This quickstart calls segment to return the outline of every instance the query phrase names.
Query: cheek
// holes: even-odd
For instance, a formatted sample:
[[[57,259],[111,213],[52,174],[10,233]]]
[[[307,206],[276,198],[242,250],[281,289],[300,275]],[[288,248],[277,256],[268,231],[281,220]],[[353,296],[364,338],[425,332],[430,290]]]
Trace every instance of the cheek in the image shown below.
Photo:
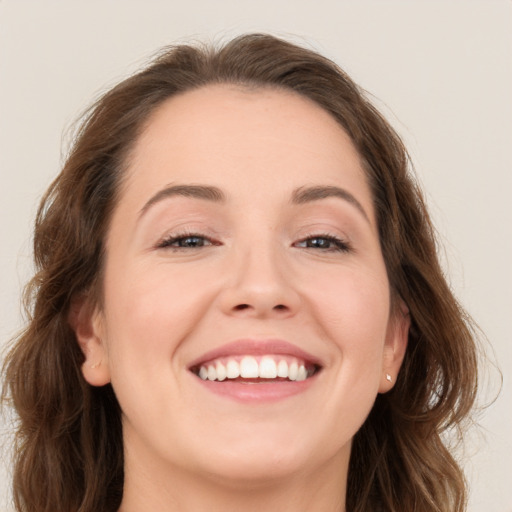
[[[316,320],[315,324],[323,329],[320,335],[329,341],[333,350],[329,363],[331,371],[325,372],[326,384],[330,391],[326,399],[326,421],[332,425],[332,430],[341,440],[352,437],[362,424],[372,407],[378,392],[381,377],[383,356],[389,317],[389,287],[385,273],[361,272],[355,270],[351,272],[343,271],[336,275],[324,276],[317,279],[315,287],[310,289],[309,295],[312,310]]]
[[[371,351],[384,343],[389,315],[389,286],[385,274],[367,271],[343,269],[316,278],[313,286],[308,286],[308,291],[304,293],[309,299],[317,317],[321,320],[317,323],[323,326],[333,340],[337,341],[341,349],[356,349],[361,352]]]
[[[331,272],[328,276],[318,276],[315,287],[311,287],[308,294],[316,324],[323,330],[318,334],[328,341],[333,350],[329,364],[336,368],[329,385],[333,391],[331,398],[338,402],[332,406],[335,411],[349,404],[353,411],[361,410],[361,415],[365,416],[376,397],[381,377],[383,357],[389,318],[389,287],[386,274],[382,272],[361,271],[357,269],[343,269],[336,273]]]
[[[177,377],[184,367],[179,348],[198,324],[212,301],[209,290],[204,286],[205,280],[194,273],[172,272],[164,265],[135,265],[130,268],[110,268],[105,282],[106,330],[109,366],[112,384],[126,419],[143,424],[154,411],[164,411],[168,406],[170,396],[174,397],[173,404],[182,403],[177,399],[179,392]]]
[[[172,271],[163,265],[142,265],[127,269],[112,269],[105,284],[105,302],[107,306],[109,353],[118,361],[140,365],[141,359],[158,364],[163,355],[168,360],[182,340],[195,326],[212,300],[210,291],[205,287],[205,279],[199,274]]]

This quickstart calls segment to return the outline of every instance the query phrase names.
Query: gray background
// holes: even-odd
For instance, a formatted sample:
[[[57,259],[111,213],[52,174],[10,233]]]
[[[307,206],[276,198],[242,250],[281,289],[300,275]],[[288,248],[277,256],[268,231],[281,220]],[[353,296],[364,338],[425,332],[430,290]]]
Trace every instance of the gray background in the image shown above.
[[[0,277],[0,349],[21,325],[20,290],[30,274],[31,225],[39,198],[58,170],[67,146],[66,130],[97,94],[141,66],[158,47],[178,40],[205,39],[223,40],[246,31],[269,31],[307,44],[337,61],[353,78],[374,95],[375,100],[405,140],[410,149],[443,243],[443,262],[455,292],[486,334],[504,378],[503,389],[497,400],[476,418],[481,425],[467,438],[465,467],[472,487],[470,511],[512,512],[512,383],[512,268],[511,146],[512,140],[512,2],[508,0],[421,1],[265,0],[254,2],[235,0],[198,0],[194,1],[118,0],[0,0]],[[8,462],[1,463],[9,455],[8,418],[3,418],[0,457],[0,510],[8,512]],[[491,365],[483,376],[482,404],[494,396],[500,379]]]

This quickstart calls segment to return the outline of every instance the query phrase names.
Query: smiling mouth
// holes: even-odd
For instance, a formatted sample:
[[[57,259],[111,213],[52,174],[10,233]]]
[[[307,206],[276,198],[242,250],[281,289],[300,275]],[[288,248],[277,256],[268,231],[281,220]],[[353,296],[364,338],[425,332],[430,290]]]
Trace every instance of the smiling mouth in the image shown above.
[[[308,379],[320,371],[320,366],[292,356],[270,354],[258,356],[247,355],[219,358],[205,362],[191,368],[192,372],[204,381],[226,382],[227,381],[251,384],[278,382],[300,382]]]

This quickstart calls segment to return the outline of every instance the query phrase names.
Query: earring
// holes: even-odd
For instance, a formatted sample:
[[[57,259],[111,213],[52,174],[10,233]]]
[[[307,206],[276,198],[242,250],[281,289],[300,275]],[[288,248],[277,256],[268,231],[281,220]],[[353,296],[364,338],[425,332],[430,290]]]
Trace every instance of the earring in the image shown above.
[[[392,378],[390,374],[388,372],[386,375],[386,379],[387,381],[392,382]]]
[[[101,363],[102,362],[98,362],[96,363],[91,365],[90,367],[91,369],[95,369],[99,367]]]

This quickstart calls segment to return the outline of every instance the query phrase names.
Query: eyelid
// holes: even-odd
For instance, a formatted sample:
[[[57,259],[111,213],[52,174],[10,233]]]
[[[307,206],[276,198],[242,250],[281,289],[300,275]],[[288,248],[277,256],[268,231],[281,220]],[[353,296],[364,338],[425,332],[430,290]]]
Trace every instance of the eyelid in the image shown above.
[[[172,232],[165,235],[155,244],[155,249],[172,249],[181,250],[194,249],[204,247],[208,247],[221,245],[221,243],[213,236],[200,231],[201,230],[183,230],[181,231]],[[209,243],[203,246],[191,247],[185,247],[173,246],[172,244],[182,239],[189,238],[195,238],[205,239]]]
[[[335,247],[333,248],[321,249],[323,248],[302,247],[305,249],[313,249],[318,251],[329,252],[353,252],[352,246],[349,240],[345,237],[344,237],[330,233],[322,232],[314,232],[310,234],[302,237],[297,241],[293,245],[301,244],[309,240],[318,239],[324,239],[334,243]]]

